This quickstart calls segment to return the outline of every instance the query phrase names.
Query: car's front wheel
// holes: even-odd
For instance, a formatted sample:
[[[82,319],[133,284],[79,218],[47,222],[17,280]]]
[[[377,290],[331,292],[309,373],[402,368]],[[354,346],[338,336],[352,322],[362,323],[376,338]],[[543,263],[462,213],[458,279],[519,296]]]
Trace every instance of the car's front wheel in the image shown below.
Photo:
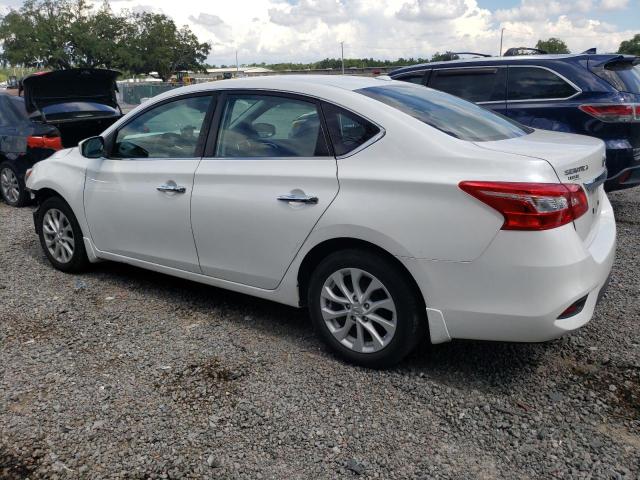
[[[417,294],[405,272],[385,257],[369,251],[343,250],[330,255],[321,262],[312,274],[308,292],[308,306],[313,323],[323,340],[345,360],[370,368],[381,368],[393,365],[409,354],[426,333],[426,315]]]
[[[51,197],[43,202],[39,208],[37,217],[39,237],[43,249],[49,260],[55,268],[65,272],[77,272],[85,270],[89,264],[84,244],[82,232],[76,218],[71,209],[61,198]]]
[[[5,202],[11,206],[18,207],[26,205],[29,200],[27,191],[22,177],[9,162],[3,162],[0,166],[0,195]]]

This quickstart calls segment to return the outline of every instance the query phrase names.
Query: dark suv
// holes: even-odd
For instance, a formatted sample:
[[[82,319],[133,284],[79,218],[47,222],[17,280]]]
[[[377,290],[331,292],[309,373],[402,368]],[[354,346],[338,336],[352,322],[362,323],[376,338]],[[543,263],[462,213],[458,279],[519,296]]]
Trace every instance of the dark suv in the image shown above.
[[[615,190],[640,184],[640,74],[639,57],[615,54],[567,54],[563,55],[540,55],[478,58],[431,63],[401,68],[390,73],[391,78],[429,86],[480,104],[530,127],[589,135],[602,139],[606,143],[608,176],[607,190]]]

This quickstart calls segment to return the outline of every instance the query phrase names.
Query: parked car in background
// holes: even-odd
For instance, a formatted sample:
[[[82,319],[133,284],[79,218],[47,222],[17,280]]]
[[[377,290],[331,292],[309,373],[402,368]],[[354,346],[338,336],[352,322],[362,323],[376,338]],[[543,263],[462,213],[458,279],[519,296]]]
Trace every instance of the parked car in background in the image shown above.
[[[180,88],[148,100],[98,136],[36,164],[26,180],[39,205],[33,217],[43,250],[55,269],[74,273],[99,260],[118,261],[299,307],[306,305],[319,334],[332,349],[347,360],[370,367],[386,366],[402,360],[423,337],[437,344],[456,338],[514,341],[545,341],[579,328],[589,321],[612,267],[617,231],[611,207],[602,186],[605,177],[603,141],[589,137],[531,129],[452,95],[401,82],[363,77],[305,75],[238,79]]]
[[[429,63],[398,69],[390,73],[391,78],[424,85],[453,94],[491,109],[528,126],[541,129],[590,135],[601,139],[606,143],[608,176],[606,188],[612,190],[638,185],[640,181],[640,69],[637,56],[610,54],[566,54],[492,57]]]
[[[110,70],[92,69],[72,69],[63,71],[42,72],[25,77],[21,83],[21,92],[25,98],[6,95],[0,95],[0,197],[11,206],[23,206],[29,199],[24,182],[25,172],[35,164],[60,149],[75,146],[80,140],[99,134],[123,115],[115,97],[117,87],[115,81],[120,72]]]

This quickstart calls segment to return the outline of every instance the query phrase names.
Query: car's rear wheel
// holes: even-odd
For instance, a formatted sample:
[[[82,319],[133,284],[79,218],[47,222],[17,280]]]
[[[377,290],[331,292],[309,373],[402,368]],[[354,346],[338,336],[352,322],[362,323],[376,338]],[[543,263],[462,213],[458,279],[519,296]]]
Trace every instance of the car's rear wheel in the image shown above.
[[[415,289],[403,271],[390,260],[373,252],[356,250],[343,250],[330,255],[321,262],[311,276],[308,293],[308,306],[313,323],[323,340],[345,360],[367,367],[381,368],[393,365],[410,353],[426,332],[425,314]]]
[[[0,164],[0,194],[5,202],[10,205],[16,207],[20,207],[26,205],[29,199],[24,182],[24,179],[19,175],[14,166],[7,162]]]
[[[77,272],[85,270],[89,264],[80,227],[75,216],[68,205],[61,199],[57,197],[51,197],[43,202],[38,211],[38,230],[41,244],[44,251],[49,260],[56,269],[67,272]]]

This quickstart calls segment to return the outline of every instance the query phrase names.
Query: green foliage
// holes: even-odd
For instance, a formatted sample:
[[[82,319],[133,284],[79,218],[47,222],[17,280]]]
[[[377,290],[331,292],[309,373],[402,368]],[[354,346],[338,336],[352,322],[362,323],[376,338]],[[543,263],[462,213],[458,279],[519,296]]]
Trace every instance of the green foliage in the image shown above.
[[[199,42],[187,26],[180,28],[166,15],[159,14],[126,12],[114,15],[107,0],[96,10],[88,0],[26,0],[20,9],[10,11],[0,22],[1,61],[7,64],[41,68],[63,69],[75,67],[95,67],[114,68],[142,74],[156,71],[165,80],[176,70],[200,70],[211,48],[208,44]]]
[[[640,34],[636,34],[633,38],[622,42],[621,43],[618,50],[618,53],[625,54],[629,54],[633,55],[640,56]]]
[[[571,53],[564,41],[558,38],[552,37],[546,40],[539,39],[536,44],[535,48],[546,51],[550,54],[566,54]]]
[[[434,62],[443,61],[458,60],[460,57],[454,53],[449,51],[443,53],[437,52],[432,56],[431,61]]]
[[[250,64],[249,66],[268,68],[275,71],[304,70],[328,69],[339,70],[342,68],[342,63],[340,58],[326,58],[320,61],[308,63],[279,63],[275,64],[257,63]],[[382,60],[370,58],[344,58],[345,70],[352,68],[394,67],[397,67],[429,62],[429,59],[423,58],[400,58],[396,60]],[[221,68],[227,67],[222,65]]]

